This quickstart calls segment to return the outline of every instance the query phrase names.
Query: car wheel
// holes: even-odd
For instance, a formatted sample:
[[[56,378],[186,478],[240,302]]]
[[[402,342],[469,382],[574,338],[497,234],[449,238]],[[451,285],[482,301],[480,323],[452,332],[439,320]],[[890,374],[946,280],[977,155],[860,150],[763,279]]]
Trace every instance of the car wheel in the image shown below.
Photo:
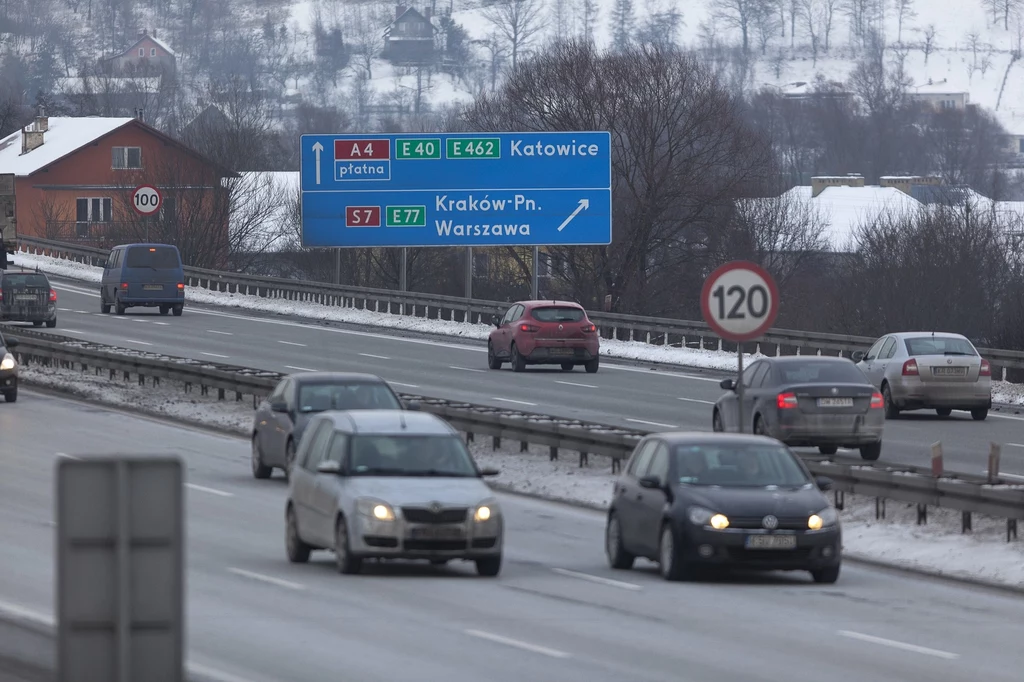
[[[337,568],[340,573],[348,575],[358,574],[362,568],[362,558],[351,554],[347,526],[344,517],[339,516],[336,524],[335,537],[335,555]]]
[[[41,321],[33,321],[32,323],[33,327],[38,327],[42,326],[43,322]]]
[[[115,300],[115,311],[117,315],[124,315],[126,311],[127,307],[120,302],[119,300]]]
[[[679,557],[680,552],[676,546],[675,537],[670,524],[666,523],[662,530],[659,548],[659,566],[661,575],[665,580],[674,581],[682,580],[687,577],[688,572]]]
[[[567,363],[561,363],[561,369],[564,371],[572,371],[574,368],[574,363],[570,363],[566,362]]]
[[[950,417],[952,410],[949,408],[936,408],[936,412],[939,417]]]
[[[833,455],[837,453],[838,447],[834,445],[823,445],[818,447],[819,451],[822,455]]]
[[[111,309],[111,308],[110,304],[108,304],[104,302],[105,303],[101,303],[100,310],[101,308],[101,314],[109,314]]]
[[[621,526],[616,513],[612,512],[609,516],[606,528],[605,549],[609,564],[613,569],[627,570],[633,567],[635,560],[635,556],[627,552],[623,548],[621,538]]]
[[[251,454],[251,463],[253,476],[257,479],[266,479],[270,477],[272,473],[272,468],[263,464],[263,460],[258,441],[258,436],[254,435],[252,439]]]
[[[286,513],[286,550],[288,558],[291,563],[304,563],[308,562],[312,549],[312,547],[304,542],[299,535],[296,516],[293,507],[289,503]]]
[[[503,363],[495,354],[492,344],[488,341],[487,354],[488,367],[492,370],[500,370]]]
[[[899,409],[893,401],[891,394],[891,391],[888,384],[883,384],[882,389],[883,401],[886,419],[894,419],[898,417],[900,413]]]
[[[9,403],[13,403],[17,401],[18,391],[17,387],[9,390],[4,391],[3,394],[5,401]]]
[[[757,435],[762,435],[766,436],[770,434],[767,433],[767,428],[765,425],[764,421],[760,415],[756,415],[754,420],[753,427],[753,433]]]
[[[595,358],[591,360],[584,363],[585,371],[588,373],[597,373],[599,369],[599,358],[595,357]]]
[[[716,409],[713,414],[712,425],[714,432],[724,432],[724,426],[720,412]]]
[[[985,408],[971,410],[971,414],[972,418],[976,421],[984,421],[987,417],[989,409]]]
[[[183,305],[177,305],[172,308],[172,312],[174,316],[182,316],[183,312]]]
[[[812,578],[815,583],[826,584],[833,584],[837,581],[840,574],[840,565],[811,571]]]
[[[476,568],[478,575],[486,577],[495,577],[499,575],[503,558],[499,555],[490,557],[475,559]]]
[[[513,343],[511,347],[511,364],[514,372],[523,372],[526,367],[525,361],[519,352],[517,346]]]
[[[295,460],[296,452],[295,445],[293,439],[289,438],[286,445],[284,473],[286,480],[290,480],[290,473]]]
[[[882,445],[881,441],[880,441],[866,445],[860,447],[860,452],[862,459],[869,461],[875,461],[879,459]]]
[[[159,313],[164,316],[168,315],[170,311],[170,307],[165,305],[161,305],[160,307],[159,305]]]
[[[46,321],[46,327],[49,328],[55,328],[57,325],[57,320],[55,317],[54,319]]]

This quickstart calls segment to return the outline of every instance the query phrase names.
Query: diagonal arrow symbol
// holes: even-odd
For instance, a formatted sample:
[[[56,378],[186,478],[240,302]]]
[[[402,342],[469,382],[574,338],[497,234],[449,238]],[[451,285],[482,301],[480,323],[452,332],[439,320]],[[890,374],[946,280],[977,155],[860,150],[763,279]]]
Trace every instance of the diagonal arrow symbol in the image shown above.
[[[315,154],[316,171],[315,174],[315,182],[317,185],[321,184],[321,164],[320,166],[321,152],[325,149],[319,141],[311,147]]]
[[[560,232],[582,211],[588,209],[590,204],[589,199],[581,199],[578,206],[562,223],[556,230]]]

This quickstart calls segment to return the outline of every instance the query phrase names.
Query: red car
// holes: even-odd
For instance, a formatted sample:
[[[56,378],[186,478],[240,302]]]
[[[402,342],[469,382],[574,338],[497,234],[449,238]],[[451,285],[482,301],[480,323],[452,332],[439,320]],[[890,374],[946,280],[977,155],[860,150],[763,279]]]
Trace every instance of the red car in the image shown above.
[[[494,370],[500,369],[504,362],[509,362],[514,372],[523,372],[527,365],[544,364],[559,364],[564,371],[570,371],[578,364],[582,364],[588,373],[597,373],[599,366],[599,337],[596,327],[589,319],[584,309],[574,302],[554,301],[522,301],[513,304],[501,319],[494,322],[496,329],[490,333],[488,343],[488,367]]]

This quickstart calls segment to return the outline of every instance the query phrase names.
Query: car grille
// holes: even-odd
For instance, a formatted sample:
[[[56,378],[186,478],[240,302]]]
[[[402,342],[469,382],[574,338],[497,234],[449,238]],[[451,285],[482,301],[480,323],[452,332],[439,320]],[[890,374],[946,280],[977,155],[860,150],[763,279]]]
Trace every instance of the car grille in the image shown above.
[[[764,516],[735,517],[729,516],[729,527],[737,529],[763,529],[764,527],[762,523]],[[808,517],[779,517],[777,530],[808,530],[807,524]]]
[[[790,550],[751,550],[739,547],[728,547],[727,551],[730,559],[739,563],[746,562],[765,564],[775,563],[782,564],[789,564],[807,561],[810,557],[811,552],[809,548]]]
[[[467,547],[467,540],[422,540],[405,539],[403,543],[405,550],[422,551],[452,551],[465,550]]]
[[[402,507],[402,514],[406,521],[413,523],[432,524],[455,523],[460,523],[465,521],[468,512],[468,508],[453,508],[443,509],[436,512],[426,508],[414,507]]]

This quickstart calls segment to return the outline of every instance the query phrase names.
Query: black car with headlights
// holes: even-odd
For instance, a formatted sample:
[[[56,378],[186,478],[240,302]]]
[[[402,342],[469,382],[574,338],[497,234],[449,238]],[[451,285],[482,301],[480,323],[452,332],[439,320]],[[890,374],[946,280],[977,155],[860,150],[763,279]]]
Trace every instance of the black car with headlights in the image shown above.
[[[828,478],[815,479],[800,458],[781,442],[764,436],[716,433],[661,432],[645,437],[636,447],[621,477],[615,483],[606,526],[606,551],[610,565],[617,569],[630,569],[638,556],[659,562],[662,576],[671,581],[691,578],[700,568],[809,571],[816,583],[833,583],[838,579],[841,562],[841,533],[838,514],[823,492],[832,486]]]
[[[0,333],[0,390],[6,402],[16,402],[18,392],[18,364],[14,355],[13,350],[19,343],[17,339]]]

